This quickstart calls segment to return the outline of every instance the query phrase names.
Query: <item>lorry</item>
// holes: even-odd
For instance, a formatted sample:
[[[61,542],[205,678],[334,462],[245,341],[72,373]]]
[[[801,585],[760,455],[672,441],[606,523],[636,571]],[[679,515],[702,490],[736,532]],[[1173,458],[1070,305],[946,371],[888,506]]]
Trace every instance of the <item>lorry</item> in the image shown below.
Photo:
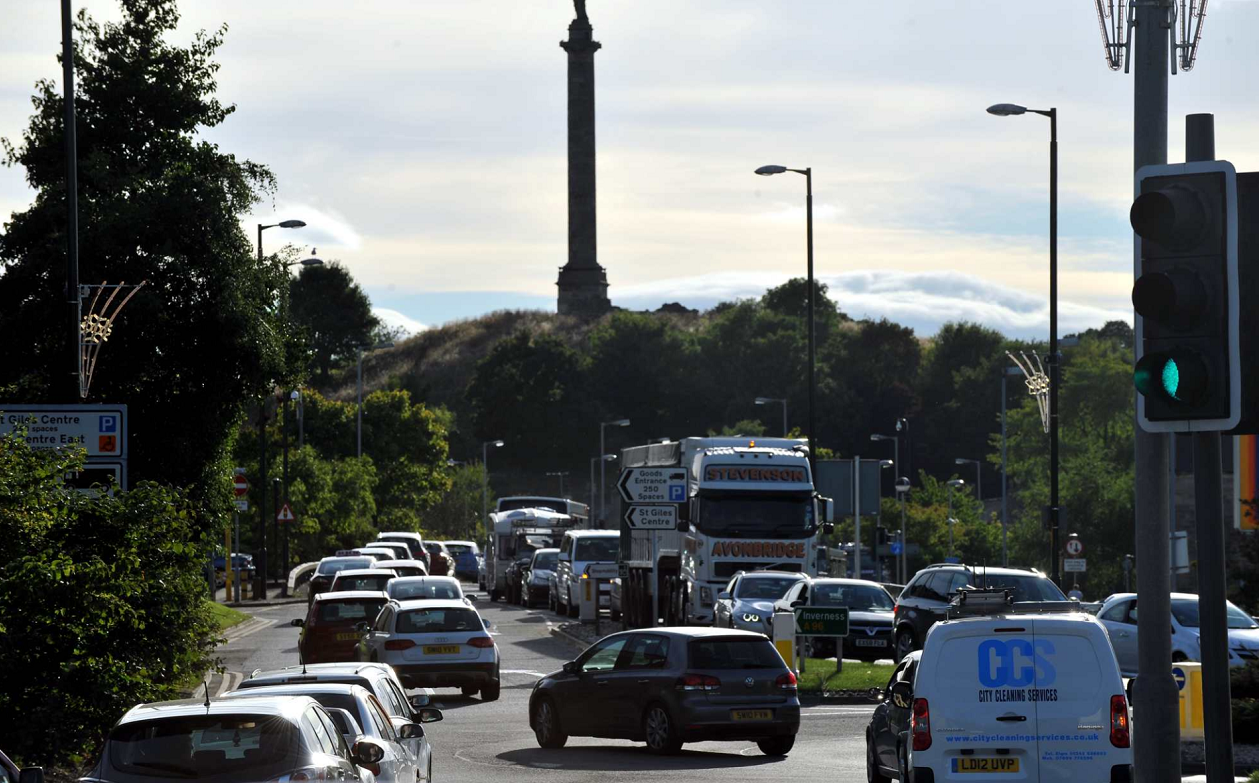
[[[517,558],[531,555],[536,549],[558,547],[565,532],[577,526],[579,518],[547,508],[516,508],[490,514],[489,534],[485,555],[486,578],[485,587],[489,593],[491,601],[496,601],[507,593],[507,570]]]
[[[496,502],[494,511],[499,512],[529,508],[537,508],[546,509],[571,516],[576,520],[576,526],[583,528],[588,527],[589,515],[589,505],[567,498],[540,496],[509,496],[500,498]]]
[[[621,451],[622,470],[641,468],[676,468],[686,470],[686,496],[678,506],[676,529],[631,529],[625,513],[617,512],[621,525],[619,607],[627,628],[654,625],[653,614],[667,625],[712,624],[715,598],[738,572],[769,569],[818,575],[820,535],[833,530],[834,503],[816,493],[805,439],[728,437],[689,437],[681,440],[627,448]]]

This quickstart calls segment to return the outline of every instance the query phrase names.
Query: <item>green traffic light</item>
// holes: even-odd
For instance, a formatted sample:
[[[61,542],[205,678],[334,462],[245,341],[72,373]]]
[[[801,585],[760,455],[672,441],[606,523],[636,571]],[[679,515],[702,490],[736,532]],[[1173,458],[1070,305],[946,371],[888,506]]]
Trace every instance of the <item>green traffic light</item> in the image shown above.
[[[1180,399],[1178,392],[1180,384],[1180,376],[1179,369],[1174,359],[1169,358],[1163,366],[1161,374],[1162,383],[1164,391],[1171,397],[1179,401]]]

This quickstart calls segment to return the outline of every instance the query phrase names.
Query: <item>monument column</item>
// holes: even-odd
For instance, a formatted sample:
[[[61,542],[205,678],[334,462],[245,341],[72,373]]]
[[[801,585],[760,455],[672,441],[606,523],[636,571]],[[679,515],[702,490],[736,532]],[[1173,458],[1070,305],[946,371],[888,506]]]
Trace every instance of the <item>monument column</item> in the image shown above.
[[[608,285],[605,270],[597,262],[595,142],[594,54],[602,45],[592,39],[592,29],[585,10],[585,0],[575,0],[577,18],[569,25],[569,40],[559,43],[568,54],[568,262],[559,272],[557,310],[562,315],[597,317],[612,309],[607,294]]]

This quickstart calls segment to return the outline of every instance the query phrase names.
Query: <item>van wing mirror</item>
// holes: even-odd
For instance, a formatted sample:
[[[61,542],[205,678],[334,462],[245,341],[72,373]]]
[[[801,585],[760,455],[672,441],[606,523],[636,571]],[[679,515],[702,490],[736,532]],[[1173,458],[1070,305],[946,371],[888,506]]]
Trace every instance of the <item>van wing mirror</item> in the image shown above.
[[[824,521],[829,524],[834,523],[835,511],[835,506],[833,498],[822,498],[824,509]]]
[[[911,683],[900,681],[893,685],[890,694],[891,701],[893,706],[899,709],[910,709],[913,702],[913,695]]]

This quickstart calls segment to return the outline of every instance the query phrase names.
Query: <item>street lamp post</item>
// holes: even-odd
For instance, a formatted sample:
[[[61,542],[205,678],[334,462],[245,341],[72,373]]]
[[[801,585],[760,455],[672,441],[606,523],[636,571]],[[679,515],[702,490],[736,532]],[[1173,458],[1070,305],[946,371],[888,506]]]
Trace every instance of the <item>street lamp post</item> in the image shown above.
[[[595,482],[594,466],[597,461],[601,462],[600,466],[602,471],[603,464],[617,459],[617,455],[613,454],[602,454],[601,457],[593,457],[590,461],[590,507],[593,508],[595,504],[594,490]]]
[[[954,489],[965,485],[964,481],[960,479],[952,479],[947,482],[948,502],[948,511],[947,522],[949,530],[949,557],[955,557],[954,536],[954,528],[956,521],[952,515],[952,498]]]
[[[362,426],[363,404],[362,393],[363,389],[362,370],[362,363],[363,349],[377,350],[390,348],[394,347],[394,342],[383,342],[372,345],[356,345],[357,363],[357,413],[356,436],[357,442],[356,455],[361,458],[362,454]]]
[[[605,465],[600,464],[599,499],[599,527],[606,527],[606,499],[605,488],[606,476]],[[600,423],[600,448],[599,453],[602,455],[606,453],[605,442],[605,427],[610,426],[626,427],[631,423],[629,419],[619,419]]]
[[[981,464],[980,460],[963,458],[955,458],[955,465],[973,464],[975,466],[977,482],[976,486],[977,490],[977,498],[982,504],[983,500],[982,495],[982,487]]]
[[[901,520],[901,542],[902,552],[900,558],[900,570],[904,571],[904,558],[905,510],[903,493],[899,490],[900,472],[899,449],[899,437],[879,434],[871,434],[869,439],[873,442],[888,441],[893,441],[894,453],[892,463],[893,473],[897,489],[897,495],[900,502]]]
[[[881,516],[881,489],[879,499],[880,500],[876,515],[876,521],[873,551],[876,565],[876,572],[878,573],[880,582],[885,580],[883,560],[879,553],[879,541],[880,531],[883,531],[884,540],[888,538],[882,525]],[[890,469],[894,468],[894,464],[893,460],[879,460],[880,469]],[[881,486],[881,475],[880,477],[880,488]]]
[[[499,439],[482,443],[483,456],[482,465],[483,480],[482,481],[482,520],[484,524],[488,518],[487,496],[488,482],[488,447],[493,446],[497,448],[504,446],[504,441]]]
[[[262,232],[267,229],[274,227],[279,227],[288,229],[306,227],[306,222],[299,220],[287,220],[274,224],[257,224],[257,257],[260,262],[263,258],[262,241]]]
[[[1059,584],[1059,460],[1058,405],[1059,367],[1057,327],[1058,306],[1057,255],[1057,238],[1058,162],[1056,126],[1057,115],[1055,107],[1045,110],[1036,110],[1013,104],[997,104],[988,108],[988,112],[997,116],[1014,116],[1029,112],[1048,117],[1050,121],[1049,258],[1050,273],[1049,350],[1049,392],[1048,409],[1050,428],[1050,499],[1049,520],[1051,528],[1052,578],[1055,584]]]
[[[300,396],[298,391],[293,390],[289,395],[283,395],[283,414],[281,424],[283,435],[283,499],[286,506],[289,502],[289,486],[288,463],[289,438],[287,425],[288,411],[289,400],[298,401]],[[281,597],[288,597],[287,580],[287,570],[290,562],[289,542],[292,535],[287,522],[283,528],[282,566],[280,570],[282,579],[281,590]]]
[[[901,550],[899,558],[899,576],[901,584],[905,584],[907,580],[907,563],[906,516],[905,497],[910,487],[908,477],[897,477],[895,484],[895,490],[899,501],[900,511],[900,540]]]
[[[808,408],[807,415],[810,470],[816,476],[815,419],[815,348],[813,230],[812,192],[811,185],[811,167],[803,169],[792,169],[778,165],[766,165],[756,169],[755,174],[766,176],[789,172],[803,174],[806,178],[806,231],[807,253],[807,330],[808,352]]]
[[[556,471],[554,472],[547,472],[546,476],[554,476],[559,478],[559,497],[564,498],[564,477],[570,474],[566,471]]]
[[[782,411],[782,415],[783,437],[787,437],[788,431],[787,399],[783,398],[756,397],[754,401],[756,405],[764,405],[772,403],[781,403]]]

